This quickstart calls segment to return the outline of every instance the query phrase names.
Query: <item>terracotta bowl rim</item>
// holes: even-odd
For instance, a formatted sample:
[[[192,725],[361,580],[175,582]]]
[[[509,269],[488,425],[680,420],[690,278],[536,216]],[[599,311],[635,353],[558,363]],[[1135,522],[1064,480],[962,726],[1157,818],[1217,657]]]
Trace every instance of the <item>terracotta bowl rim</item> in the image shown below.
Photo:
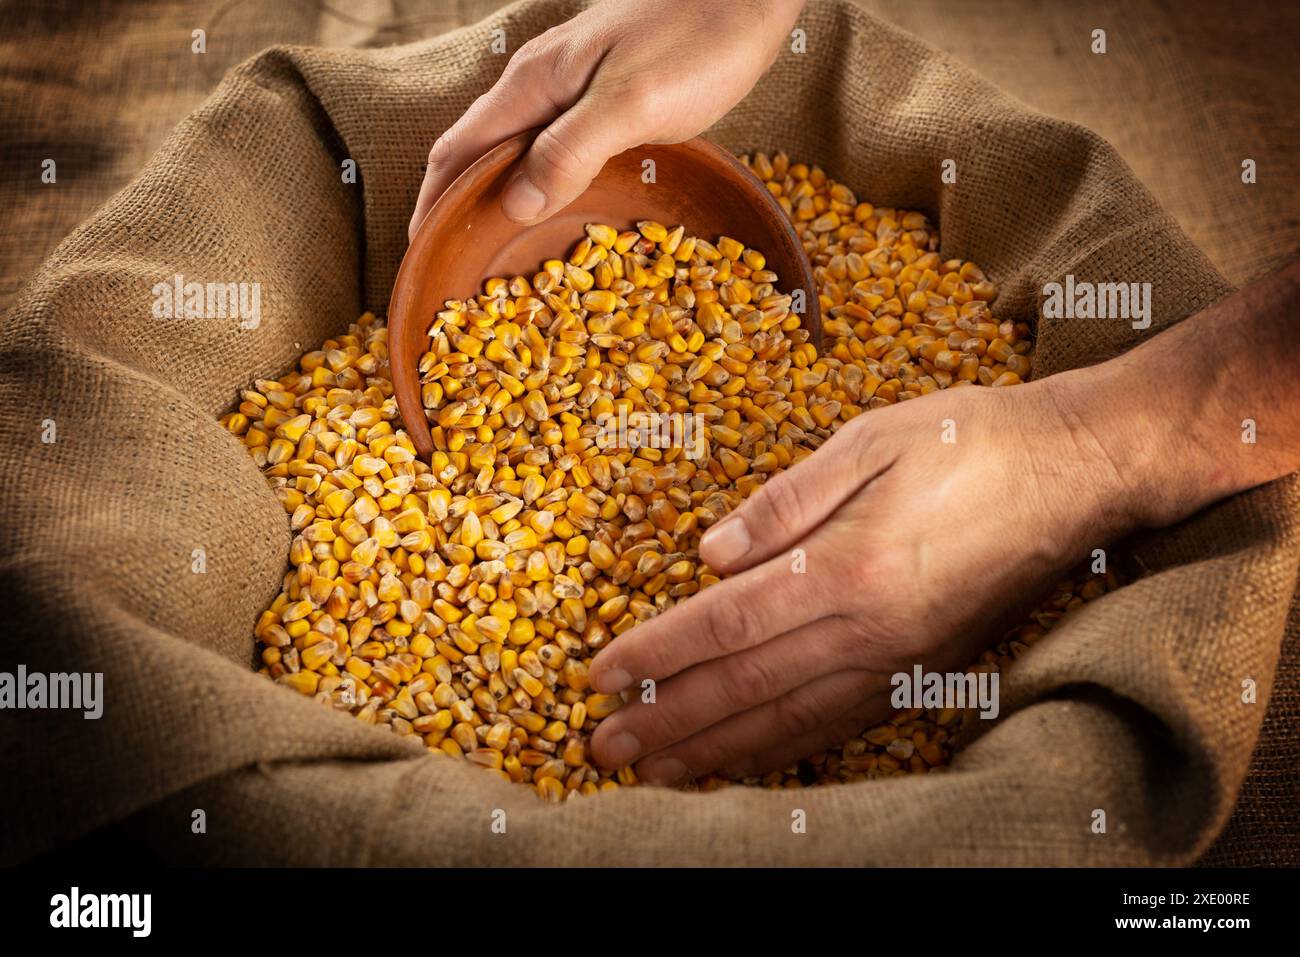
[[[402,426],[423,455],[432,449],[431,430],[425,418],[425,408],[408,410],[402,407],[402,391],[398,389],[393,352],[404,353],[404,345],[393,334],[393,316],[413,306],[407,304],[416,296],[422,278],[426,248],[438,232],[450,224],[451,210],[461,196],[478,190],[523,154],[538,132],[540,127],[515,134],[490,149],[468,167],[451,183],[426,214],[402,257],[390,296],[386,318],[389,331],[390,378],[398,404]],[[767,207],[771,221],[779,224],[782,237],[788,248],[796,253],[800,273],[793,283],[788,275],[780,280],[778,288],[805,290],[810,339],[820,351],[822,322],[813,268],[793,224],[784,210],[758,177],[726,148],[700,135],[678,143],[642,145],[658,150],[687,152],[720,175],[729,170],[737,175],[755,202]],[[420,359],[418,355],[407,357],[414,375]],[[419,428],[412,428],[407,412],[418,417]],[[479,285],[486,276],[475,280]],[[426,324],[420,333],[428,332]]]

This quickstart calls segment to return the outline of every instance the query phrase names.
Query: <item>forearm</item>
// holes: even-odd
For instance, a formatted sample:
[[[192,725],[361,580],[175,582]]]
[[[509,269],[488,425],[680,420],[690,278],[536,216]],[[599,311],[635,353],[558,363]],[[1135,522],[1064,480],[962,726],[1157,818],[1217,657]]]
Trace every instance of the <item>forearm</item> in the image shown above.
[[[1176,522],[1213,502],[1300,469],[1300,263],[1293,264],[1169,329],[1122,356],[1093,367],[1051,378],[1058,402],[1114,465],[1119,503],[1130,525],[1158,527]]]
[[[766,27],[770,24],[771,28],[785,36],[793,28],[798,17],[806,5],[807,0],[748,0],[760,23]]]

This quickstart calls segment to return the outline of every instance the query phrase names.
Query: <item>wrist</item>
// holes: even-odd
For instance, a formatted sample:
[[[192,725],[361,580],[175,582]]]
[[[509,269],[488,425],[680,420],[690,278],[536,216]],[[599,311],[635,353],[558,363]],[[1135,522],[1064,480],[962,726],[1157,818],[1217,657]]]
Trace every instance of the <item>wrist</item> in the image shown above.
[[[1300,467],[1300,419],[1295,412],[1295,397],[1300,391],[1300,363],[1297,359],[1300,323],[1300,266],[1298,262],[1159,334],[1123,355],[1087,368],[1062,373],[1021,388],[1042,390],[1059,416],[1058,427],[1069,433],[1082,460],[1092,459],[1099,474],[1110,473],[1106,494],[1115,506],[1118,534],[1140,527],[1164,527],[1226,497],[1283,476]]]
[[[775,38],[778,46],[788,38],[788,33],[795,25],[806,4],[806,0],[750,0],[746,9],[742,7],[746,19],[757,25],[759,29],[765,32],[770,30]]]
[[[1179,503],[1186,497],[1179,483],[1180,457],[1185,464],[1186,453],[1177,448],[1176,429],[1166,410],[1182,401],[1180,395],[1151,395],[1151,380],[1140,375],[1140,370],[1122,357],[1093,366],[1061,373],[1029,385],[1042,390],[1059,419],[1057,425],[1067,437],[1067,454],[1073,456],[1089,490],[1083,501],[1094,501],[1095,524],[1106,538],[1117,538],[1139,528],[1160,527],[1181,519]]]

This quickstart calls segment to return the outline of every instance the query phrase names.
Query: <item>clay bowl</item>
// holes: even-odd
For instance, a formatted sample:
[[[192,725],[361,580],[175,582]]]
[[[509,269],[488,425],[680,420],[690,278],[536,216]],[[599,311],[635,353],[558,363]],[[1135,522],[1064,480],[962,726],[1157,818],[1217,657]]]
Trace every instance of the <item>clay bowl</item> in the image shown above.
[[[763,251],[782,291],[807,289],[807,310],[802,319],[815,345],[820,346],[820,317],[811,266],[784,211],[759,180],[728,152],[700,137],[677,145],[645,145],[612,158],[584,194],[549,220],[524,227],[506,218],[499,201],[515,164],[535,135],[530,130],[500,144],[472,165],[445,192],[423,222],[403,259],[391,298],[388,321],[392,381],[405,429],[423,457],[434,451],[423,403],[417,363],[428,347],[428,328],[447,299],[465,299],[481,292],[483,280],[493,276],[534,275],[544,259],[566,257],[589,223],[600,222],[630,230],[638,220],[653,220],[714,241],[721,234]],[[655,161],[656,184],[642,183],[642,162],[649,158]]]

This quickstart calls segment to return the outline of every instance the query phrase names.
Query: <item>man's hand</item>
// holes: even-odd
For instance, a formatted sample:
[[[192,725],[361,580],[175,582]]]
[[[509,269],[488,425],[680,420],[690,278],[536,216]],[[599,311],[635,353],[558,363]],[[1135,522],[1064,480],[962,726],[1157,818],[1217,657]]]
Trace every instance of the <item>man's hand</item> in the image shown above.
[[[717,769],[746,776],[787,766],[800,757],[840,743],[889,713],[890,675],[921,663],[931,670],[956,670],[976,658],[993,626],[1032,601],[1071,564],[1133,523],[1128,484],[1087,430],[1064,415],[1048,381],[1005,389],[961,388],[863,414],[841,429],[817,453],[772,480],[704,536],[700,554],[711,567],[733,576],[625,634],[595,658],[590,676],[597,690],[607,693],[656,681],[655,704],[633,701],[600,724],[593,737],[594,756],[607,767],[639,763],[639,774],[653,783],[675,784]]]
[[[775,59],[805,0],[740,0],[725,4],[703,4],[689,0],[605,0],[526,43],[513,55],[500,79],[434,144],[408,233],[412,237],[441,193],[472,163],[496,145],[524,130],[544,125],[503,196],[505,215],[524,224],[544,220],[580,196],[610,157],[643,143],[679,143],[705,130],[743,98]]]
[[[672,784],[719,769],[746,776],[787,766],[798,758],[840,743],[889,713],[889,677],[918,663],[930,671],[961,669],[1052,581],[1082,557],[1137,528],[1171,525],[1213,502],[1300,469],[1300,263],[1295,263],[1110,361],[1012,388],[947,390],[860,415],[812,456],[765,484],[742,506],[708,531],[701,544],[702,559],[729,578],[627,632],[595,658],[589,676],[598,691],[609,693],[656,681],[655,704],[633,701],[602,722],[592,737],[594,756],[605,766],[636,765],[643,779]]]

